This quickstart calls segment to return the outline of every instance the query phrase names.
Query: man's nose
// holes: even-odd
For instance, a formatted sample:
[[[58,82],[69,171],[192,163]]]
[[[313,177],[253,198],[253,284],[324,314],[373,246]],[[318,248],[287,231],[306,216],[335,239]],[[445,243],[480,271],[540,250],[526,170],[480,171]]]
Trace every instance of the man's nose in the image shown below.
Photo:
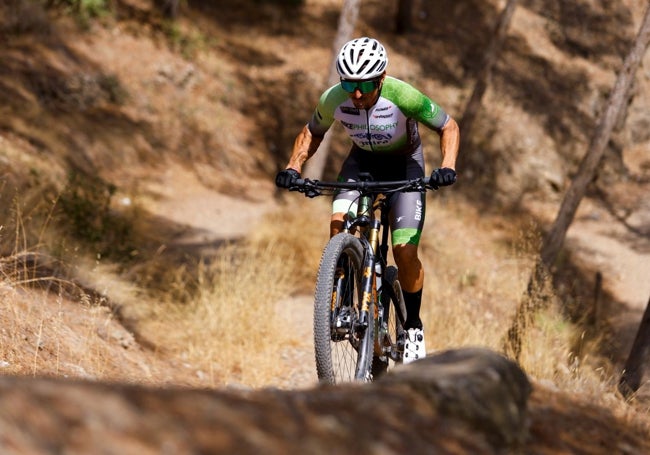
[[[360,99],[361,98],[363,94],[361,92],[359,88],[356,88],[353,93],[353,94],[356,99]]]

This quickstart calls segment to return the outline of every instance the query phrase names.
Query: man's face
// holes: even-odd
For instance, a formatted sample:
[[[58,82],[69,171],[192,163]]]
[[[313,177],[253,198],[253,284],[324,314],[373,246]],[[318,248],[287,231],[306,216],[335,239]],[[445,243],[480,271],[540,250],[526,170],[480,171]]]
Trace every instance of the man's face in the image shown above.
[[[376,103],[379,96],[379,89],[383,80],[383,75],[381,77],[369,80],[349,80],[341,79],[341,87],[347,92],[355,107],[359,109],[368,109]]]

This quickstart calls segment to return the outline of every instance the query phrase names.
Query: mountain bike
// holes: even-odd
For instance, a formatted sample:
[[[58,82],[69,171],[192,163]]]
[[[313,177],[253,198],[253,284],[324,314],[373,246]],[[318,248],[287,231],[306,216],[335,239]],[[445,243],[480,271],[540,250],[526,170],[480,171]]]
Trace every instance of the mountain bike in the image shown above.
[[[319,381],[332,384],[355,381],[369,382],[396,364],[402,362],[405,342],[406,309],[396,267],[388,262],[388,248],[390,198],[393,193],[408,191],[424,192],[438,187],[430,185],[430,177],[396,181],[373,181],[369,174],[362,174],[357,182],[328,182],[299,178],[288,190],[300,192],[311,198],[344,190],[358,191],[356,214],[346,216],[342,231],[330,238],[322,254],[317,276],[314,307],[314,340],[317,371]]]

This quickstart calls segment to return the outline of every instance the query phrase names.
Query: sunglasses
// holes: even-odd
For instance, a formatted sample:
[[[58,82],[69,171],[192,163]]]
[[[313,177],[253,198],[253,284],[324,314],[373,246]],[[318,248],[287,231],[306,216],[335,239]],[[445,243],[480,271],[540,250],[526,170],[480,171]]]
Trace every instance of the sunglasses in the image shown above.
[[[344,91],[350,93],[354,93],[357,88],[362,94],[366,94],[371,92],[375,90],[379,85],[379,80],[377,79],[361,81],[356,81],[344,80],[342,79],[340,83]]]

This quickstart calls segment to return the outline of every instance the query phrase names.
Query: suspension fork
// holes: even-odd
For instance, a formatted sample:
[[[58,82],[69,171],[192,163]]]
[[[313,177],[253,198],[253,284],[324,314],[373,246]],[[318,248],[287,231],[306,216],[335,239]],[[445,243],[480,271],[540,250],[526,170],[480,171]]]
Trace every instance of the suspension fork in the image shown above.
[[[376,282],[375,267],[378,260],[377,250],[379,243],[379,232],[381,224],[379,220],[374,219],[370,221],[367,239],[363,238],[366,245],[366,253],[364,259],[362,287],[363,286],[361,310],[360,321],[363,327],[369,327],[371,321],[375,319],[378,310],[377,305],[374,305],[373,310],[375,314],[370,315],[370,305],[373,300],[377,304]]]

